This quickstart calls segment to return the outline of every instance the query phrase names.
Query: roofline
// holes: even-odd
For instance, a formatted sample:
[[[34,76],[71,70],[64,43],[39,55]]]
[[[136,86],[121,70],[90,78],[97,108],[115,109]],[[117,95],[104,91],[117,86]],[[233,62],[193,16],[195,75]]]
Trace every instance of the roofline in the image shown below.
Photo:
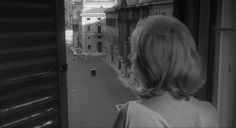
[[[100,14],[102,13],[98,14],[91,13],[89,14],[80,14],[80,16],[82,16],[86,17],[87,16],[94,17],[101,16],[99,17],[104,16],[105,17],[106,16],[105,13]]]
[[[121,5],[123,4],[116,6],[114,7],[116,8],[109,10],[111,8],[109,8],[103,12],[107,13],[111,13],[116,11],[117,10],[128,8],[131,8],[143,6],[148,6],[162,4],[168,4],[173,3],[173,0],[168,0],[164,1],[156,1],[152,2],[154,1],[150,2],[140,3],[132,5]]]

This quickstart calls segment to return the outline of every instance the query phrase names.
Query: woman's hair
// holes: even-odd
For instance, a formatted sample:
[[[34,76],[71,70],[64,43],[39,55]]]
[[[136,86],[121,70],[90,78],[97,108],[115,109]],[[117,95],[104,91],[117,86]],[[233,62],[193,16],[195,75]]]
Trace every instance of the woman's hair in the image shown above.
[[[185,25],[181,22],[175,18],[171,17],[163,16],[152,16],[140,21],[139,21],[135,29],[132,34],[131,39],[131,57],[133,63],[132,68],[135,77],[138,81],[137,83],[132,85],[131,88],[134,88],[135,92],[142,98],[150,98],[157,95],[161,95],[161,91],[168,91],[171,95],[177,99],[187,98],[195,93],[205,82],[205,74],[202,68],[201,60],[196,50],[195,43],[190,33]]]

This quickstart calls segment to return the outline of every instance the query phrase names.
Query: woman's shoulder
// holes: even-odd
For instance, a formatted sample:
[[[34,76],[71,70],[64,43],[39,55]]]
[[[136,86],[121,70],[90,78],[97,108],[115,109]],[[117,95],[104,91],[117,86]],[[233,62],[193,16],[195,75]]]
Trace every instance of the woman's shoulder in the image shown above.
[[[192,98],[192,102],[194,107],[199,109],[196,109],[202,113],[207,113],[207,115],[215,115],[216,113],[216,109],[210,102],[204,101],[194,98]]]
[[[184,126],[211,127],[218,128],[218,121],[216,109],[213,105],[208,102],[199,100],[193,97],[191,97],[189,101],[182,100],[178,101],[173,99],[169,97],[161,99],[144,101],[143,100],[142,104],[153,110],[157,113],[158,113],[172,126]]]
[[[141,105],[139,100],[135,101],[129,101],[127,105],[128,106],[126,119],[127,127],[157,127],[164,128],[168,128],[171,126],[168,123],[162,116],[150,109],[145,106]]]
[[[216,108],[210,103],[206,101],[199,100],[195,98],[193,100],[193,104],[195,108],[197,111],[198,115],[198,119],[199,123],[203,125],[204,126],[208,126],[217,127],[215,128],[219,127],[217,112]]]

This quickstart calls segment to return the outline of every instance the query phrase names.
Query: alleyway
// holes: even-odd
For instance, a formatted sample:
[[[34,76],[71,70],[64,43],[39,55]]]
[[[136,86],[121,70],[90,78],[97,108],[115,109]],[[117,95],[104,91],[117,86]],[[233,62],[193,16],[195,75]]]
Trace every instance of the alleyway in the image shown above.
[[[103,127],[101,128],[107,127],[111,127],[114,119],[118,112],[116,106],[117,104],[121,104],[126,102],[129,100],[135,99],[135,97],[128,88],[124,87],[116,74],[111,67],[102,60],[103,56],[88,56],[89,60],[80,59],[73,56],[67,48],[67,56],[68,70],[67,74],[68,92],[69,124],[70,128],[82,128],[87,127],[85,128],[92,127],[96,128]],[[90,67],[95,67],[97,70],[97,77],[91,77],[90,72]]]

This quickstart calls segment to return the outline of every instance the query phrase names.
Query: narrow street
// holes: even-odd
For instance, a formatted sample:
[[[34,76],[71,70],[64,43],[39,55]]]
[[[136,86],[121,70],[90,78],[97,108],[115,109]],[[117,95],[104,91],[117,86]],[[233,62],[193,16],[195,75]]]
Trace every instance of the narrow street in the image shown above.
[[[96,128],[103,127],[101,128],[111,127],[114,120],[118,112],[116,105],[124,103],[128,101],[128,100],[132,100],[136,99],[136,98],[129,89],[123,86],[116,73],[109,65],[102,60],[104,56],[88,56],[88,60],[81,59],[73,56],[67,47],[67,57],[68,69],[67,74],[68,98],[69,124],[70,128],[87,128],[89,127]],[[90,68],[95,66],[97,75],[94,77],[90,75]]]

